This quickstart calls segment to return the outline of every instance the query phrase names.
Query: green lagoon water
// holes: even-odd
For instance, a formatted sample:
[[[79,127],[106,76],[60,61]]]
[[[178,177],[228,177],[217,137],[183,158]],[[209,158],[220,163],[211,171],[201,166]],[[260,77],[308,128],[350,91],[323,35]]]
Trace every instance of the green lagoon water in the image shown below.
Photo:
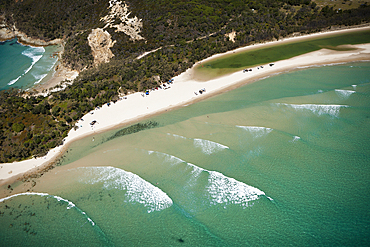
[[[57,57],[53,54],[58,51],[59,47],[55,46],[39,47],[25,46],[17,42],[17,39],[13,39],[5,42],[0,42],[0,90],[5,90],[10,88],[14,88],[26,90],[36,84],[40,83],[51,72],[57,61]]]
[[[249,246],[368,246],[370,239],[370,212],[369,208],[370,172],[370,63],[351,63],[341,65],[312,68],[271,77],[192,105],[153,117],[147,120],[157,122],[159,126],[132,134],[111,138],[119,130],[114,130],[80,140],[72,144],[58,167],[49,171],[36,181],[36,186],[29,192],[0,200],[0,246]]]

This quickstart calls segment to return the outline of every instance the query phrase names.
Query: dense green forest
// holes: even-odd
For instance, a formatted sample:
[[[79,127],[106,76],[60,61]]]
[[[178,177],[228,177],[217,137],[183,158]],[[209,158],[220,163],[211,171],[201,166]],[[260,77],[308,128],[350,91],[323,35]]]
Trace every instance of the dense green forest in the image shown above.
[[[8,26],[14,25],[29,36],[46,40],[61,38],[66,42],[62,61],[64,65],[81,71],[79,77],[63,91],[53,93],[47,97],[37,96],[23,97],[24,93],[16,89],[0,92],[0,162],[8,162],[43,155],[51,148],[61,144],[64,138],[77,120],[91,110],[108,102],[118,100],[120,94],[136,91],[141,91],[154,87],[159,83],[156,78],[160,77],[162,82],[167,80],[191,67],[194,63],[214,54],[223,52],[253,43],[277,39],[296,33],[307,33],[316,32],[334,26],[347,26],[370,22],[370,6],[364,4],[355,9],[341,10],[325,6],[320,8],[315,2],[308,0],[201,0],[184,1],[162,0],[134,0],[126,1],[132,16],[136,16],[144,22],[141,35],[146,40],[132,41],[127,34],[107,29],[116,43],[111,49],[114,55],[110,62],[95,67],[87,37],[93,28],[105,27],[100,18],[108,14],[109,0],[18,0],[1,0],[0,5],[0,14],[5,15]],[[159,47],[163,48],[140,59],[135,58],[141,54]],[[235,43],[228,39],[225,34],[236,31]]]

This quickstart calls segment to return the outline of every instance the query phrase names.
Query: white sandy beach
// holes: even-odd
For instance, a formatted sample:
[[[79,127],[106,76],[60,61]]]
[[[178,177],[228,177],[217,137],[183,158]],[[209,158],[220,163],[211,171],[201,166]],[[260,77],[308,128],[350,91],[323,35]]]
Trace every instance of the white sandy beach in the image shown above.
[[[123,99],[115,103],[111,103],[110,106],[105,105],[99,109],[94,110],[83,117],[84,121],[80,121],[75,124],[79,127],[77,130],[71,130],[65,140],[64,144],[51,150],[45,157],[7,164],[0,164],[0,183],[38,168],[47,165],[61,154],[68,144],[82,137],[106,130],[119,125],[123,125],[151,115],[160,113],[170,109],[192,103],[237,87],[250,82],[276,74],[306,67],[356,61],[370,61],[370,44],[350,46],[358,49],[349,51],[336,51],[324,49],[299,56],[290,59],[274,62],[274,66],[263,65],[263,68],[251,67],[252,71],[245,73],[241,71],[212,80],[199,82],[193,79],[194,68],[190,69],[178,76],[174,77],[174,81],[167,90],[161,89],[153,91],[148,95],[143,97],[141,93],[135,93],[127,96],[127,99]],[[277,44],[283,42],[304,38],[305,37],[289,38],[284,41],[271,42],[267,44],[259,44],[258,46]],[[230,52],[237,52],[241,50],[250,49],[250,47],[245,47]],[[199,95],[199,90],[205,88],[205,93]],[[98,121],[93,127],[89,124],[94,120]],[[223,54],[219,54],[205,60],[221,56]],[[312,34],[316,36],[326,34]],[[338,32],[344,32],[344,30]]]

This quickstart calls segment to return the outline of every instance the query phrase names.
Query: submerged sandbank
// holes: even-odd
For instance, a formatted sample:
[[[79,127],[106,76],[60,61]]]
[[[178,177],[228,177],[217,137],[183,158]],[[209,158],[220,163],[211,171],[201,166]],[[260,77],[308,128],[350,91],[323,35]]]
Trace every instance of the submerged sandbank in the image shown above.
[[[85,115],[81,120],[76,123],[78,130],[71,130],[65,140],[63,145],[50,150],[46,156],[40,158],[0,165],[0,183],[5,183],[7,179],[15,179],[23,174],[27,172],[36,172],[49,164],[61,155],[70,143],[80,138],[113,128],[127,124],[152,115],[161,113],[173,108],[178,107],[195,102],[257,80],[276,74],[306,67],[356,61],[370,61],[370,44],[363,44],[361,45],[351,45],[356,50],[344,51],[336,51],[324,49],[295,57],[286,60],[276,61],[273,66],[266,64],[262,66],[257,66],[251,67],[252,71],[245,73],[241,70],[232,74],[218,78],[202,82],[198,81],[194,79],[194,68],[189,69],[180,75],[174,78],[174,82],[166,87],[168,89],[161,89],[153,91],[148,95],[144,95],[141,93],[134,93],[115,103],[108,104]],[[93,125],[89,125],[93,120],[97,122]],[[205,92],[200,93],[200,89],[205,89]],[[280,40],[275,43],[279,44]]]

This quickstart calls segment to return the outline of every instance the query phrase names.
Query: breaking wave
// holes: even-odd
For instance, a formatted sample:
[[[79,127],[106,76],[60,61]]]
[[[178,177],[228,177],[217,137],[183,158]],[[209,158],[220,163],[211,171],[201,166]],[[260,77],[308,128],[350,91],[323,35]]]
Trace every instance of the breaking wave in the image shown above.
[[[45,50],[43,47],[30,47],[28,48],[22,52],[22,55],[26,56],[32,59],[32,62],[30,66],[25,70],[24,70],[23,74],[19,76],[15,79],[11,80],[8,84],[8,85],[12,85],[16,82],[23,76],[29,72],[33,67],[42,57]]]
[[[12,85],[19,80],[22,76],[22,75],[16,78],[17,79],[11,80],[8,84],[8,85]]]
[[[235,127],[241,128],[249,132],[254,136],[252,137],[258,138],[266,135],[272,131],[274,129],[264,127],[248,126],[237,126]]]
[[[300,105],[296,104],[292,104],[278,103],[278,105],[282,105],[293,108],[293,109],[298,110],[308,110],[315,114],[320,115],[326,114],[337,117],[339,114],[340,108],[345,108],[349,106],[345,105],[326,105],[308,104],[304,104]]]
[[[210,155],[210,154],[221,151],[225,149],[229,149],[229,147],[225,145],[215,142],[209,140],[194,138],[196,139],[184,137],[179,135],[167,133],[167,135],[171,135],[177,139],[181,139],[188,140],[186,139],[192,140],[195,147],[201,149],[203,153]]]
[[[301,139],[302,138],[298,136],[294,136],[292,141],[290,142],[295,142]]]
[[[55,199],[58,201],[62,201],[68,204],[67,207],[67,209],[75,208],[78,212],[82,214],[91,224],[93,226],[95,226],[96,225],[94,221],[83,211],[77,207],[76,206],[74,203],[68,200],[58,196],[50,195],[46,193],[28,192],[24,192],[26,193],[22,193],[16,194],[3,198],[0,199],[0,202],[2,202],[9,199],[20,196],[22,196],[27,195],[25,196],[35,195],[43,197],[47,197]]]
[[[47,76],[47,74],[42,74],[40,75],[34,75],[34,77],[37,81],[33,84],[38,84],[41,80]]]
[[[209,196],[213,204],[226,204],[224,205],[232,204],[239,204],[244,207],[249,206],[251,201],[257,200],[260,196],[264,195],[265,196],[264,192],[254,187],[248,185],[226,176],[221,173],[214,171],[208,171],[209,173],[207,189],[209,193]]]
[[[356,92],[352,90],[345,90],[335,89],[336,94],[341,97],[343,98],[347,98],[352,94]]]
[[[185,161],[175,156],[170,155],[155,151],[148,151],[148,155],[155,154],[160,157],[164,158],[167,163],[168,161],[171,165],[175,165],[180,163],[184,163]]]
[[[172,135],[172,136],[176,138],[174,139],[187,139],[187,138],[179,135],[167,133],[167,135]]]
[[[211,154],[225,149],[229,149],[229,147],[216,142],[211,141],[202,139],[194,139],[194,146],[201,149],[203,153],[210,155]]]
[[[23,55],[28,57],[32,59],[32,62],[30,67],[25,70],[23,75],[28,73],[31,70],[35,63],[37,63],[42,57],[45,50],[43,47],[29,47],[29,48],[23,51],[22,54]]]
[[[200,179],[200,175],[204,172],[207,177],[207,182],[205,186],[206,195],[211,205],[222,204],[225,206],[232,204],[237,204],[243,206],[244,208],[252,205],[254,200],[258,200],[261,196],[265,196],[270,200],[274,200],[269,197],[267,197],[264,192],[256,188],[239,181],[233,178],[226,176],[219,172],[215,171],[210,171],[203,168],[197,166],[193,164],[182,161],[181,163],[187,165],[188,170],[191,175],[186,185],[191,185],[188,187],[192,187],[197,180]],[[174,156],[164,153],[153,151],[148,151],[149,155],[154,154],[165,159],[168,157],[174,157]],[[191,191],[187,192],[185,184],[183,189],[185,193],[191,194]],[[195,198],[192,200],[201,199],[199,198]],[[180,163],[172,164],[173,165],[181,164]],[[180,157],[176,159],[181,160]]]
[[[144,205],[148,212],[149,213],[156,211],[160,211],[169,207],[173,204],[172,200],[170,198],[165,192],[146,181],[137,175],[123,170],[118,168],[107,166],[109,167],[89,167],[77,168],[86,171],[82,177],[80,177],[80,182],[91,184],[94,184],[102,182],[105,189],[113,189],[126,190],[125,200],[132,203],[136,202]]]

